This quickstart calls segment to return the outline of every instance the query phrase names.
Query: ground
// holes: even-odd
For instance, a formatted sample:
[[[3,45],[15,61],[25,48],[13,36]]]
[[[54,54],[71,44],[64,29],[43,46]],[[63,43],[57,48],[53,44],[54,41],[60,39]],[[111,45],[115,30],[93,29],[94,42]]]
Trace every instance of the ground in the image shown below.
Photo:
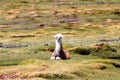
[[[120,57],[120,7],[119,0],[75,0],[71,1],[67,0],[39,0],[33,1],[35,0],[1,0],[0,3],[0,80],[59,80],[57,79],[64,80],[68,79],[75,80],[120,80],[120,61],[119,63]],[[55,42],[54,35],[60,33],[64,35],[63,42],[63,47],[70,53],[71,59],[69,60],[50,60],[50,57],[55,47]]]

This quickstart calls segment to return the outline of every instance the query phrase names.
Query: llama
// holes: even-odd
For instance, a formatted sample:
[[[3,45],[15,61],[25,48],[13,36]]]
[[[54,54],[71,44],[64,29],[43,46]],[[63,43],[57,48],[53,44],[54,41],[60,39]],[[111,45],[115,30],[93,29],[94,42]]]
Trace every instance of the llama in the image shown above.
[[[64,49],[63,50],[62,43],[62,39],[63,35],[62,34],[58,34],[54,36],[56,40],[56,44],[54,52],[53,51],[52,55],[50,59],[53,60],[63,60],[70,59],[70,56],[68,52]]]

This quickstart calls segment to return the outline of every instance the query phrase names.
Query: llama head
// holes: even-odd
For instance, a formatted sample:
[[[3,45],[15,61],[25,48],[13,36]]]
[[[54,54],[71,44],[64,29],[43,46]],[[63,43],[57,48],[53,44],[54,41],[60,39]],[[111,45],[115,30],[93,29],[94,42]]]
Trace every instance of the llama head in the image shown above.
[[[56,40],[61,41],[61,40],[63,37],[63,35],[59,33],[60,34],[57,34],[54,36]]]

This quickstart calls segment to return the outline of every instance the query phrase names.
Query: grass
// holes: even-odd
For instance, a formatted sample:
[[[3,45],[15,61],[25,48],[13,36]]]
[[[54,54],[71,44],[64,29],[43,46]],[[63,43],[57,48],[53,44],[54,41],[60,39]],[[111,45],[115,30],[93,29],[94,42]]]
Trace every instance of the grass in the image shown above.
[[[8,44],[13,44],[20,43],[29,45],[27,47],[17,48],[1,48],[0,64],[2,69],[0,71],[3,71],[1,74],[9,74],[6,76],[10,75],[23,74],[19,77],[16,78],[27,78],[30,76],[31,79],[37,79],[35,78],[44,79],[56,79],[54,80],[61,79],[79,79],[79,78],[84,80],[85,79],[93,79],[91,78],[98,79],[104,79],[99,76],[103,73],[104,73],[106,79],[108,79],[108,77],[111,77],[113,79],[119,79],[119,78],[116,74],[119,74],[119,71],[115,74],[111,73],[112,72],[108,69],[112,69],[113,72],[119,69],[119,63],[114,63],[108,64],[104,63],[104,57],[105,58],[109,58],[114,57],[113,55],[117,56],[118,58],[119,52],[119,45],[112,46],[110,46],[114,44],[114,42],[109,43],[102,49],[97,51],[95,50],[94,52],[94,45],[101,39],[104,34],[100,35],[102,36],[96,37],[101,34],[101,32],[96,34],[95,33],[100,29],[93,29],[93,31],[91,27],[89,30],[86,26],[86,31],[81,31],[74,29],[68,29],[60,28],[64,31],[58,30],[60,29],[53,27],[55,28],[46,28],[34,30],[27,31],[29,30],[12,31],[8,31],[7,35],[3,38],[1,38],[1,42]],[[63,38],[64,48],[65,48],[69,51],[71,56],[71,60],[65,61],[50,61],[49,59],[52,52],[55,46],[53,35],[59,32],[63,33],[66,36]],[[17,35],[35,35],[35,37],[12,37],[10,36],[15,36]],[[44,65],[44,63],[48,65],[50,67],[44,71],[44,68],[40,67],[40,66]],[[89,65],[85,64],[84,65],[86,66],[83,70],[83,67],[78,67],[84,64],[84,61],[90,61],[89,63]],[[102,57],[103,61],[103,62],[95,62],[95,64],[93,63],[95,61],[99,58],[100,60]],[[28,69],[24,68],[27,66],[31,66],[33,68]],[[15,71],[11,71],[14,69],[11,67],[15,67],[18,69]],[[4,71],[8,66],[10,70],[6,71]],[[83,36],[84,34],[89,34],[88,36],[85,37]],[[108,75],[116,75],[115,77],[112,77]],[[74,68],[68,67],[74,65],[75,64]],[[92,37],[88,32],[87,32],[87,31],[91,32]],[[40,68],[40,72],[41,71],[43,70],[43,72],[38,73]],[[37,65],[37,69],[33,67]],[[87,52],[87,55],[81,55],[85,53],[86,54]],[[61,68],[59,69],[55,69],[54,71],[54,68]],[[48,46],[45,46],[45,44],[48,44]],[[55,66],[51,66],[55,64],[57,65]],[[93,66],[95,67],[92,67],[92,70],[91,70],[91,66]],[[75,67],[78,70],[74,70]],[[92,72],[91,74],[89,71],[93,71]],[[47,34],[49,33],[52,34],[52,35]],[[91,53],[88,55],[89,51]],[[66,66],[61,66],[64,65],[67,64]],[[64,72],[60,73],[58,73],[62,71]],[[12,74],[14,72],[17,74]],[[91,61],[92,59],[94,61],[92,62]],[[41,61],[42,59],[42,63],[41,65]],[[33,75],[29,75],[29,73],[31,74]],[[113,52],[116,51],[117,49],[117,52]],[[53,32],[50,31],[54,30],[53,31]],[[4,34],[4,32],[1,33]],[[112,61],[113,60],[109,61],[112,62]],[[24,65],[19,65],[22,64]],[[95,77],[97,76],[98,78]]]
[[[93,2],[110,2],[107,0],[88,0],[90,1],[82,0],[78,0],[67,2],[55,2],[52,0],[48,0],[41,2],[39,0],[33,1],[35,0],[1,0],[0,3],[0,42],[3,46],[0,46],[0,79],[9,79],[20,80],[24,79],[35,80],[64,80],[68,79],[75,80],[81,79],[82,80],[119,80],[120,69],[120,65],[119,61],[120,57],[120,29],[119,24],[120,20],[119,16],[119,4],[106,4],[96,5],[98,4],[90,5],[83,4],[81,5],[72,3]],[[70,52],[71,60],[61,60],[55,61],[49,60],[52,53],[55,47],[55,40],[53,36],[58,33],[62,33],[64,35],[63,42],[63,47]],[[17,44],[26,45],[26,47],[22,46],[23,47],[16,47]],[[110,1],[119,3],[119,0],[110,0]],[[98,46],[102,43],[104,43],[104,46]],[[15,47],[9,47],[13,45]]]
[[[104,77],[107,79],[111,78],[112,79],[119,79],[119,76],[115,75],[119,73],[119,67],[115,67],[114,64],[115,64],[119,65],[119,61],[107,60],[100,59],[96,59],[96,62],[94,59],[87,61],[89,60],[85,60],[83,61],[77,62],[73,60],[69,61],[44,61],[43,59],[43,61],[35,59],[33,59],[31,60],[35,62],[35,64],[33,63],[34,64],[29,64],[13,66],[10,68],[9,69],[9,70],[12,75],[11,71],[12,71],[14,67],[18,67],[14,69],[14,72],[20,74],[21,74],[20,77],[25,78],[27,77],[28,78],[30,77],[34,79],[35,77],[39,77],[45,79],[56,79],[54,80],[61,79],[88,79],[92,80],[94,78],[98,79],[102,79],[101,75],[104,74]],[[68,65],[60,66],[60,65],[62,64],[66,64]],[[8,68],[6,67],[0,67],[3,69]],[[6,73],[6,72],[8,73],[9,72],[5,71],[0,73]],[[111,73],[111,69],[114,72],[116,73]],[[114,75],[114,77],[113,77],[109,75]],[[57,69],[52,69],[54,68],[59,68]],[[52,64],[56,64],[57,65],[52,65]],[[71,69],[69,66],[71,66],[72,65]],[[28,74],[30,73],[31,75]],[[15,75],[17,74],[12,74]],[[37,64],[36,62],[37,60]],[[24,75],[23,73],[24,71]],[[9,75],[11,74],[7,74]],[[91,77],[92,75],[92,79]],[[28,61],[27,62],[28,64]],[[47,63],[44,63],[45,62]],[[74,62],[76,63],[73,63]],[[34,66],[35,65],[37,66]]]

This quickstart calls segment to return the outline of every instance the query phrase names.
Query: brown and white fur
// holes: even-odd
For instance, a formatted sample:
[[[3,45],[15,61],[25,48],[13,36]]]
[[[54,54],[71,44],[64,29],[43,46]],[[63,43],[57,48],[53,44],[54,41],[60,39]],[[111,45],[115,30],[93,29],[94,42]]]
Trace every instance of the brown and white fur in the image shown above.
[[[49,59],[54,60],[63,60],[70,59],[70,55],[69,54],[66,50],[62,48],[62,39],[63,35],[62,34],[58,34],[54,36],[56,40],[56,46],[54,52],[52,54],[51,58]]]

